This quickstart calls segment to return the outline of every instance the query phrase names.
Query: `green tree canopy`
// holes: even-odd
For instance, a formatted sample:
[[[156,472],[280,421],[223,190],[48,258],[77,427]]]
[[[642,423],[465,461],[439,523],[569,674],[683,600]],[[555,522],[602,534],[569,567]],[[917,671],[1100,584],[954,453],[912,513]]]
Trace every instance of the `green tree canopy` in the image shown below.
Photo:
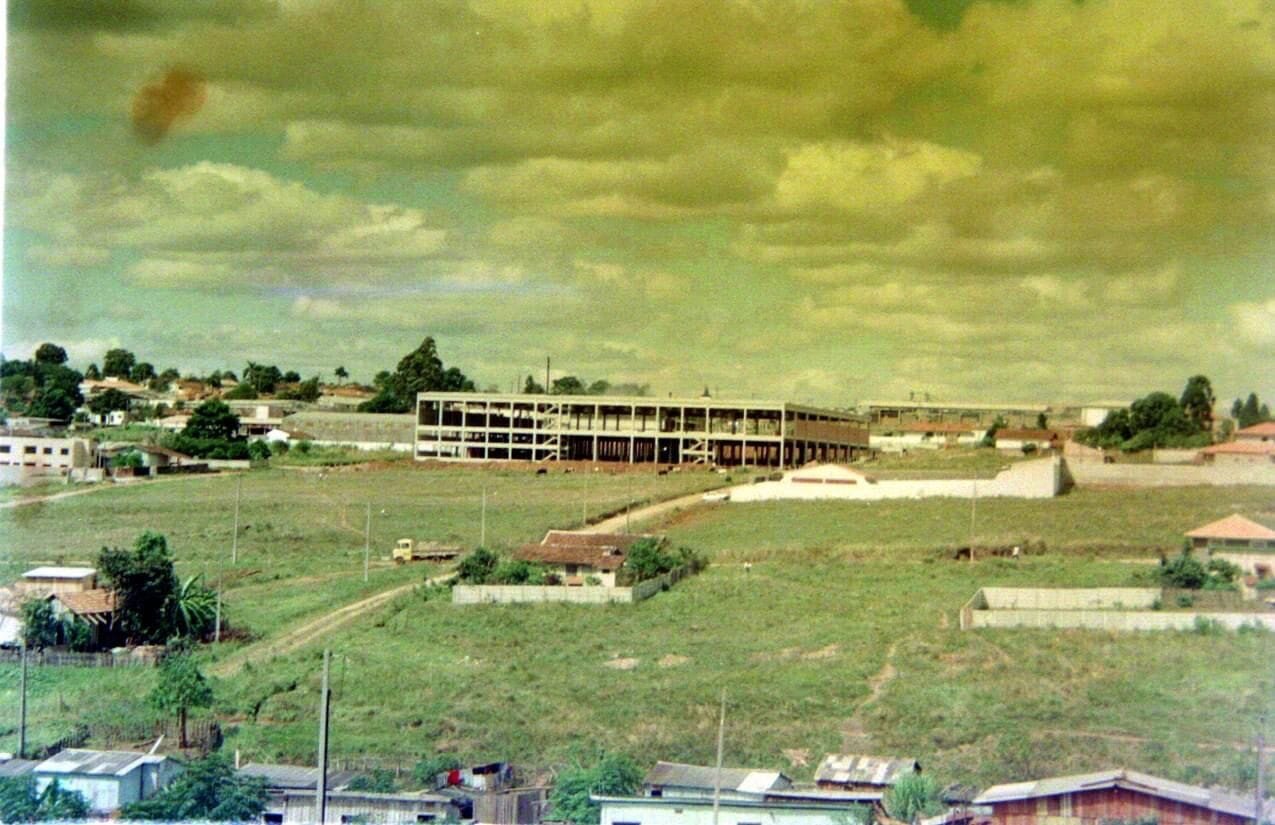
[[[180,748],[188,747],[187,728],[187,715],[190,708],[210,707],[214,696],[211,687],[184,645],[173,646],[160,664],[156,683],[147,700],[160,712],[178,714],[180,726]]]
[[[120,810],[123,819],[179,821],[219,821],[245,822],[258,820],[265,807],[267,796],[264,780],[258,777],[242,777],[237,774],[229,760],[218,752],[187,764],[186,770],[158,794],[150,799],[126,805]]]
[[[284,381],[284,376],[277,366],[271,365],[258,364],[250,361],[244,371],[241,383],[250,385],[258,394],[270,394],[274,392],[278,384]]]
[[[105,376],[113,376],[128,379],[137,360],[132,352],[120,348],[116,348],[107,351],[104,357],[101,373]]]
[[[146,362],[137,362],[130,372],[129,377],[134,383],[143,384],[153,379],[157,374],[153,364]]]
[[[475,391],[474,383],[456,367],[444,368],[433,337],[426,337],[419,346],[400,360],[394,372],[383,378],[378,374],[378,394],[358,407],[365,412],[399,413],[408,412],[415,408],[417,393],[432,391]]]
[[[209,439],[232,439],[236,437],[239,425],[239,419],[223,401],[213,399],[200,404],[192,413],[182,434],[192,438]]]
[[[551,389],[551,394],[564,395],[581,395],[586,393],[586,389],[584,383],[577,377],[573,375],[569,375],[554,380]]]
[[[99,368],[96,363],[90,363],[84,374],[85,380],[100,380],[102,376]]]
[[[525,394],[544,394],[545,388],[534,380],[533,376],[528,375],[524,383],[522,391]]]
[[[57,644],[58,638],[58,623],[52,606],[48,598],[30,598],[22,604],[21,609],[23,637],[28,647],[39,649]]]
[[[1213,408],[1216,401],[1209,379],[1201,374],[1189,378],[1179,399],[1179,403],[1185,414],[1192,423],[1197,431],[1206,432],[1211,431],[1213,419]]]
[[[591,799],[591,795],[618,796],[633,794],[642,782],[642,773],[627,755],[604,755],[594,766],[587,768],[576,766],[564,771],[558,777],[549,798],[554,818],[579,825],[596,825],[600,820],[600,805]]]
[[[46,342],[40,345],[36,350],[33,357],[36,364],[50,364],[59,365],[64,364],[67,360],[67,354],[65,349],[55,344]]]
[[[128,638],[140,643],[164,643],[177,631],[176,619],[178,582],[164,535],[145,530],[137,539],[132,551],[104,547],[99,554],[98,567],[106,585],[116,592],[116,623]]]
[[[1239,427],[1244,428],[1260,423],[1271,420],[1269,407],[1261,403],[1256,393],[1250,393],[1247,398],[1242,402],[1237,398],[1232,406],[1232,413],[1235,418]]]
[[[62,788],[55,778],[42,792],[38,792],[36,778],[32,775],[0,778],[0,823],[22,823],[56,821],[71,821],[87,819],[89,811],[88,801],[79,792]]]
[[[129,409],[131,399],[127,394],[116,388],[111,387],[89,399],[87,403],[89,410],[98,415],[104,415],[112,411]]]

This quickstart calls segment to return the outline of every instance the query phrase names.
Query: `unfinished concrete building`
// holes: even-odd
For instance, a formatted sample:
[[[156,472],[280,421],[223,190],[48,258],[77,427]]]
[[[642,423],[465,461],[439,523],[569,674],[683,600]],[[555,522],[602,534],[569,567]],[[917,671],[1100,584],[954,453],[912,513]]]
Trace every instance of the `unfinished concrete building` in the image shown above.
[[[572,396],[474,393],[420,393],[418,397],[415,457],[419,460],[474,460],[576,461],[733,466],[793,467],[812,461],[848,461],[869,449],[867,417],[851,412],[779,402],[604,396]]]

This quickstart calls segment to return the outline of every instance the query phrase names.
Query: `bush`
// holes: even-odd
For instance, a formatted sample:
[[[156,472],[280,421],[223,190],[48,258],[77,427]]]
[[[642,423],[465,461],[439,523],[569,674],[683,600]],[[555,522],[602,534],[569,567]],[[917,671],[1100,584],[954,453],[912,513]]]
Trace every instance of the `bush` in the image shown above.
[[[477,585],[489,583],[489,582],[500,561],[499,557],[492,551],[484,547],[479,547],[460,561],[457,570],[457,582]]]
[[[434,779],[438,774],[461,768],[462,764],[457,756],[450,754],[439,754],[417,762],[412,771],[412,777],[417,786],[428,790],[433,787]]]
[[[254,461],[267,461],[271,456],[271,448],[269,444],[262,440],[256,440],[249,443],[247,448],[250,459]]]
[[[310,452],[312,445],[310,441],[306,440],[299,441],[296,446],[297,451],[302,455],[306,455]]]
[[[1255,586],[1257,590],[1275,590],[1275,577],[1269,577],[1258,580]]]
[[[383,768],[375,768],[369,774],[356,776],[348,784],[348,790],[378,793],[395,793],[398,789],[394,772]]]
[[[581,825],[596,825],[600,819],[600,804],[592,800],[591,796],[620,796],[632,794],[641,784],[643,774],[628,757],[607,755],[591,768],[573,767],[560,773],[549,796],[554,819]]]
[[[1160,573],[1162,581],[1168,586],[1190,589],[1200,589],[1209,577],[1208,571],[1200,561],[1185,550],[1173,559],[1162,560]]]
[[[904,822],[914,822],[924,815],[938,814],[943,808],[940,789],[937,783],[932,777],[918,773],[910,773],[902,777],[886,793],[883,801],[887,812],[894,818]]]

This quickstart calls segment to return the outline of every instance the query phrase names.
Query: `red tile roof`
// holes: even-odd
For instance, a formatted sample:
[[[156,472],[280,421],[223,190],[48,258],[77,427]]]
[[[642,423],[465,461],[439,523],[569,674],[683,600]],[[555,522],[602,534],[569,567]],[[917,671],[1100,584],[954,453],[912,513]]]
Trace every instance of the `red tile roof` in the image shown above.
[[[1202,449],[1200,453],[1209,455],[1222,454],[1275,455],[1275,442],[1249,441],[1236,441],[1217,444]]]
[[[1236,431],[1235,436],[1239,438],[1247,436],[1256,437],[1275,437],[1275,422],[1262,422]]]
[[[619,569],[623,565],[627,550],[637,541],[646,537],[637,535],[594,533],[582,533],[556,530],[548,532],[540,544],[523,545],[514,552],[514,557],[521,560],[555,564],[577,564],[588,565],[596,569],[610,571]]]
[[[1186,533],[1186,537],[1197,538],[1245,539],[1268,540],[1275,539],[1275,531],[1268,528],[1263,525],[1237,514],[1233,514],[1224,518],[1197,528]]]

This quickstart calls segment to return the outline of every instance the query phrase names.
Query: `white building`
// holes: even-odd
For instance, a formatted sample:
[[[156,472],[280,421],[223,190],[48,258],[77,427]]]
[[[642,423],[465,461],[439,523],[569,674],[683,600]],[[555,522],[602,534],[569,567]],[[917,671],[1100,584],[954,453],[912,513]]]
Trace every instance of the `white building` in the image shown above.
[[[112,814],[124,805],[153,797],[179,775],[182,769],[176,762],[164,756],[125,751],[106,751],[67,749],[39,763],[33,771],[37,784],[37,791],[42,793],[55,778],[60,788],[81,793],[87,801],[91,812],[98,814]]]
[[[759,793],[747,798],[723,795],[715,815],[712,794],[696,797],[593,797],[601,806],[600,825],[731,825],[845,825],[864,822],[869,805],[880,798],[880,794],[866,796],[815,791],[780,791],[768,794]]]

